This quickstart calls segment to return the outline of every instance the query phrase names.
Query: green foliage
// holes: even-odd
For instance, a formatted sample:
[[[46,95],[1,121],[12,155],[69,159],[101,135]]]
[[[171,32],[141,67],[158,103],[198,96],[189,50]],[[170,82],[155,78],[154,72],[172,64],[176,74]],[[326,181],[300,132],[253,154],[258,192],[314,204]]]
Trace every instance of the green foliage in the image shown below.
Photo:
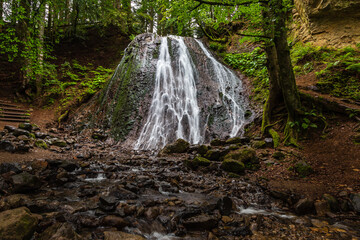
[[[91,64],[86,65],[81,65],[76,61],[71,62],[73,63],[65,62],[60,65],[53,74],[51,79],[47,80],[45,83],[44,94],[47,100],[47,105],[51,105],[55,103],[55,99],[60,98],[59,112],[62,113],[73,104],[80,103],[86,100],[102,88],[111,75],[113,71],[112,69],[108,69],[101,66],[96,68]]]
[[[323,47],[316,47],[310,44],[297,43],[292,49],[291,53],[293,64],[295,65],[294,70],[299,75],[308,73],[315,70],[320,69],[316,74],[318,81],[316,85],[321,92],[330,94],[337,97],[343,97],[352,99],[358,101],[360,100],[360,53],[359,49],[348,47],[341,49],[335,49]]]
[[[253,78],[252,84],[254,85],[255,101],[265,102],[268,95],[269,79],[266,64],[267,61],[265,52],[261,48],[257,47],[251,52],[242,53],[236,54],[226,54],[224,59],[226,63],[230,65],[233,69],[238,69],[244,74],[249,77]]]

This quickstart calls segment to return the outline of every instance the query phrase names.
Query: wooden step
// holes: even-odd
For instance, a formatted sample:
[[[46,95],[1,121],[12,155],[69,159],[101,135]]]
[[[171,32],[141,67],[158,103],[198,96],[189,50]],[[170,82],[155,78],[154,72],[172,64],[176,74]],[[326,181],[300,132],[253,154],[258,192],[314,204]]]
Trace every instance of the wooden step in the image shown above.
[[[3,112],[9,111],[12,112],[22,112],[27,113],[32,111],[33,110],[22,109],[16,108],[4,107],[0,106],[0,108],[2,111]]]
[[[3,115],[18,116],[31,116],[27,113],[13,112],[9,112],[3,111],[0,110],[0,116]]]
[[[0,119],[5,119],[9,118],[16,119],[28,119],[31,117],[27,116],[16,116],[5,114],[0,114]]]
[[[21,122],[19,123],[24,122],[30,122],[30,120],[28,119],[16,119],[10,118],[4,119],[0,118],[0,121],[3,122]]]
[[[10,104],[6,102],[0,100],[0,107],[5,107],[18,108],[18,106],[13,104]]]

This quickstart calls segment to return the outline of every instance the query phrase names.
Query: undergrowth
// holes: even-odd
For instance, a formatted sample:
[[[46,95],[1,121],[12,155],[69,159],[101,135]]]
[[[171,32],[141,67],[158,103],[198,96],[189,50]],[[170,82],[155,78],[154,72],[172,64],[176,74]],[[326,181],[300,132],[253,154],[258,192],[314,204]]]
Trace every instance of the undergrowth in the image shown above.
[[[101,66],[95,67],[90,63],[86,65],[81,65],[75,60],[70,63],[66,61],[55,69],[53,71],[50,78],[44,83],[44,93],[43,97],[45,106],[52,106],[59,98],[59,106],[57,110],[59,114],[62,114],[71,108],[70,107],[81,103],[85,101],[102,88],[114,70],[108,69]]]
[[[356,48],[348,47],[341,49],[322,47],[316,47],[310,44],[296,43],[291,50],[292,59],[295,73],[298,75],[303,75],[312,71],[319,70],[315,72],[317,80],[316,87],[323,93],[327,93],[337,97],[348,98],[356,101],[360,101],[360,45],[358,44]]]
[[[252,83],[254,88],[253,91],[254,95],[250,97],[257,102],[265,103],[268,95],[269,79],[267,70],[266,65],[266,54],[260,47],[256,47],[252,52],[248,52],[235,54],[226,54],[223,60],[233,68],[239,70],[248,77],[253,79]]]

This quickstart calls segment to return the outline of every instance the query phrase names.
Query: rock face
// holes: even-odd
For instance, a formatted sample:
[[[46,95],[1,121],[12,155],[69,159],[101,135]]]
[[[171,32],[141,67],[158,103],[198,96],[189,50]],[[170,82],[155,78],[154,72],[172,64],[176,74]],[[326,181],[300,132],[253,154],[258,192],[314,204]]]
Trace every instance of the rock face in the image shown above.
[[[309,41],[317,45],[326,46],[344,47],[345,46],[354,45],[360,41],[360,10],[359,12],[360,4],[360,0],[325,0],[327,1],[319,0],[296,0],[294,1],[301,23],[301,28],[298,32],[300,37],[304,40]]]
[[[19,208],[5,211],[0,213],[0,240],[26,240],[31,238],[33,234],[38,223],[37,217],[34,217],[28,209],[24,207]]]
[[[249,108],[240,79],[230,70],[219,63],[204,46],[201,42],[191,38],[169,37],[160,37],[150,34],[143,34],[136,37],[126,50],[123,58],[108,85],[101,94],[91,110],[92,124],[100,129],[109,130],[111,136],[117,140],[123,140],[125,145],[139,149],[159,149],[181,137],[192,144],[207,143],[217,137],[222,138],[229,136],[241,135],[242,128],[249,119],[245,118],[245,113]],[[187,82],[188,87],[182,88],[180,79],[192,79],[191,83]],[[166,64],[166,70],[160,71],[162,64]],[[168,83],[170,87],[166,87]]]

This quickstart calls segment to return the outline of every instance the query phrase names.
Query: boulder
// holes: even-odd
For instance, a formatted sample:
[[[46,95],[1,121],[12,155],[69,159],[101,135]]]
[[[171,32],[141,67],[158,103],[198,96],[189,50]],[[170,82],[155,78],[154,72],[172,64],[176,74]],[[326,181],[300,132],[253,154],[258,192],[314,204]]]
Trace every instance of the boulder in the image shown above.
[[[301,177],[305,177],[311,174],[312,172],[313,174],[313,170],[311,166],[307,163],[303,161],[299,161],[299,162],[295,164],[294,168],[295,172],[299,174]]]
[[[39,189],[41,187],[41,183],[39,178],[27,172],[22,172],[22,173],[15,175],[14,174],[11,178],[12,185],[13,183],[14,192],[19,193],[27,193],[27,192]]]
[[[104,240],[144,240],[146,239],[139,235],[131,234],[127,233],[118,231],[105,231],[104,234]]]
[[[224,146],[226,143],[226,141],[219,139],[215,139],[211,141],[210,144],[212,146]]]
[[[325,217],[328,212],[329,214],[330,210],[331,212],[329,204],[326,200],[317,200],[314,204],[314,205],[316,212],[317,216],[321,217]]]
[[[48,239],[55,240],[78,240],[82,239],[75,231],[73,227],[70,223],[59,223],[57,222],[48,228],[40,235],[39,240],[50,240]]]
[[[264,148],[266,146],[266,142],[261,140],[257,141],[253,141],[251,145],[252,145],[253,148],[257,149]]]
[[[21,172],[22,172],[21,167],[20,168],[19,164],[15,163],[1,163],[0,166],[0,174],[6,173],[11,171],[17,174]]]
[[[116,227],[117,229],[121,229],[125,227],[130,225],[130,223],[122,218],[117,216],[111,215],[107,216],[105,216],[102,220],[102,225],[107,226]]]
[[[18,126],[19,129],[21,129],[31,132],[33,129],[33,125],[29,123],[20,123]]]
[[[326,201],[327,201],[330,207],[331,211],[336,212],[337,212],[340,210],[340,206],[339,203],[336,198],[329,194],[325,194],[321,197]]]
[[[16,129],[16,127],[10,125],[6,125],[7,126],[3,126],[5,127],[3,128],[9,132],[14,132]]]
[[[8,140],[1,140],[0,143],[0,150],[4,150],[10,152],[14,152],[16,149],[16,147],[13,143]]]
[[[20,207],[22,208],[18,208],[1,212],[0,213],[0,240],[26,240],[31,239],[32,236],[38,223],[38,219],[31,214],[30,210],[24,207]]]
[[[39,148],[48,149],[48,147],[45,141],[41,139],[39,139],[35,141],[34,145]]]
[[[214,216],[209,215],[205,214],[201,214],[184,220],[183,224],[185,227],[186,228],[190,230],[200,230],[198,231],[205,230],[210,230],[216,227],[218,223],[219,219]]]
[[[163,154],[181,153],[185,153],[189,150],[190,144],[184,140],[183,139],[179,139],[174,142],[175,143],[168,144],[161,150],[160,155]]]
[[[355,211],[358,213],[360,213],[360,193],[355,193],[357,194],[352,194],[351,197],[351,202]]]
[[[66,141],[55,138],[55,140],[54,138],[51,142],[51,146],[52,145],[59,147],[66,147],[67,145]]]
[[[20,129],[16,128],[12,133],[13,135],[17,137],[23,135],[28,137],[30,136],[30,132],[26,130],[22,129]]]
[[[237,160],[231,159],[226,159],[222,162],[221,167],[224,171],[235,173],[238,174],[244,173],[245,167],[244,163],[241,162]]]
[[[228,138],[230,139],[226,140],[226,144],[244,144],[249,143],[249,138],[243,137],[235,137],[233,138]]]
[[[223,148],[225,149],[214,149],[208,150],[206,154],[204,156],[205,158],[210,160],[213,161],[221,161],[223,160],[225,155],[229,153],[229,149],[227,148]]]
[[[211,164],[210,160],[207,159],[199,156],[197,156],[191,161],[189,161],[187,162],[189,166],[190,167],[194,169],[196,169],[201,166],[206,167],[210,165]]]
[[[245,164],[250,163],[257,164],[258,162],[258,160],[256,156],[256,152],[253,148],[247,147],[237,150],[233,151],[232,151],[225,156],[225,159],[231,159],[239,161]]]
[[[201,155],[202,156],[204,156],[207,152],[209,149],[210,148],[206,145],[200,145],[199,147],[198,145],[197,152],[197,153]]]

